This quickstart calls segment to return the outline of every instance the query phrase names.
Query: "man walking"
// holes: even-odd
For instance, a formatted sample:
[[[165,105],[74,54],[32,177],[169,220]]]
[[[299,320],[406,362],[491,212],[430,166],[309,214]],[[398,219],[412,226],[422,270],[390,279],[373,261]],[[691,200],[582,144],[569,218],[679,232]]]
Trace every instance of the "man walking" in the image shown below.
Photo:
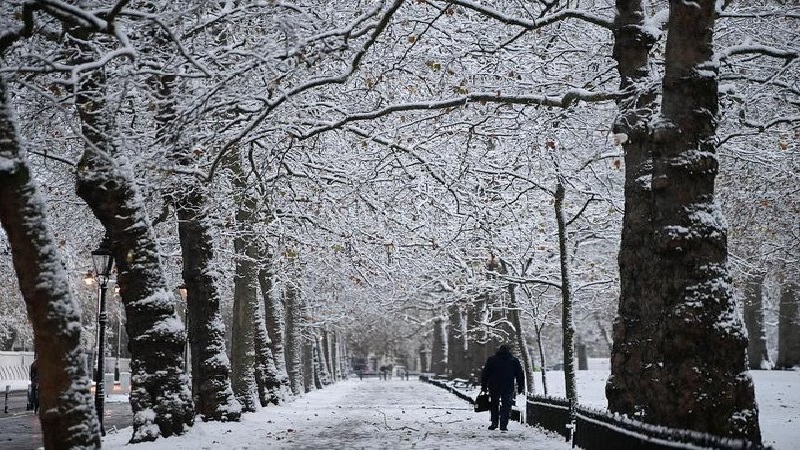
[[[518,393],[522,393],[524,388],[524,374],[519,360],[511,354],[509,346],[504,344],[499,346],[496,354],[488,358],[483,369],[481,377],[481,386],[484,391],[488,390],[491,400],[491,424],[488,430],[495,430],[499,426],[501,431],[507,431],[507,427],[514,395],[515,379]]]

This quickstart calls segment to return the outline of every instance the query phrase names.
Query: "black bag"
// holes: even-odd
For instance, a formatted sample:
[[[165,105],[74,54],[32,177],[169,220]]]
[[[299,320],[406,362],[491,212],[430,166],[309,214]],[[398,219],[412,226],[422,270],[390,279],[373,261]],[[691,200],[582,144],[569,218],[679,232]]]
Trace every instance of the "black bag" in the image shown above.
[[[489,393],[485,391],[481,391],[478,395],[475,400],[473,405],[474,407],[474,412],[482,412],[490,410],[491,406],[491,401]]]

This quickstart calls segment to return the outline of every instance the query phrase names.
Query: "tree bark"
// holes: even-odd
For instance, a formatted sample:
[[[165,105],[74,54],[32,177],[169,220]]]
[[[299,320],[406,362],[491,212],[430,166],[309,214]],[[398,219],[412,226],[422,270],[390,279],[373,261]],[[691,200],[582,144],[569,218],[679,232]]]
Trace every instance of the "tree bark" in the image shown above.
[[[786,279],[781,286],[781,293],[779,305],[778,346],[778,350],[777,367],[787,369],[800,366],[800,290],[797,283]]]
[[[721,211],[714,198],[714,181],[718,168],[714,141],[718,108],[717,67],[711,62],[715,9],[715,0],[701,0],[694,2],[670,1],[669,30],[666,47],[661,119],[652,125],[646,141],[653,155],[652,194],[652,236],[656,263],[650,276],[655,288],[643,294],[642,302],[658,309],[657,332],[653,333],[659,353],[652,378],[647,378],[640,395],[647,396],[639,403],[646,421],[677,428],[685,428],[725,436],[746,438],[758,443],[761,439],[753,386],[746,364],[746,337],[735,311],[730,278],[727,266],[727,231]]]
[[[324,337],[325,333],[323,330],[323,336],[315,335],[316,348],[317,352],[318,368],[319,378],[320,384],[319,388],[331,384],[331,377],[329,369],[328,360],[325,349],[327,340]]]
[[[272,353],[263,315],[263,307],[260,307],[256,300],[255,305],[257,309],[255,312],[254,333],[254,340],[255,362],[254,373],[256,385],[258,390],[259,400],[262,407],[272,404],[278,405],[282,399],[281,381],[278,375],[274,362],[274,357]]]
[[[89,143],[86,147],[77,167],[76,192],[87,204],[104,227],[110,239],[118,274],[121,298],[126,308],[126,326],[131,354],[131,389],[130,400],[134,416],[132,443],[148,441],[185,433],[194,421],[194,407],[186,373],[183,368],[183,356],[186,340],[185,330],[175,312],[175,299],[166,282],[154,234],[130,169],[114,160],[115,147],[112,138],[115,134],[111,113],[107,109],[105,99],[105,76],[101,68],[83,75],[74,100],[81,122],[81,131]],[[85,45],[89,37],[84,33],[70,33],[80,56],[73,63],[89,62],[92,50]]]
[[[433,318],[433,331],[431,353],[431,372],[438,375],[447,375],[447,370],[448,354],[447,342],[445,338],[444,320],[440,317]]]
[[[516,285],[510,282],[507,288],[509,300],[508,309],[510,317],[510,321],[513,328],[512,332],[522,361],[526,379],[526,392],[530,394],[535,394],[534,367],[522,327],[522,321],[520,315],[521,308],[516,297]],[[508,272],[505,261],[501,259],[501,268],[504,273]]]
[[[469,375],[466,362],[466,353],[467,349],[466,342],[467,336],[466,336],[464,311],[458,303],[453,303],[448,308],[447,345],[447,374],[450,379],[455,378],[465,378]]]
[[[567,249],[567,243],[566,220],[564,215],[563,204],[565,196],[565,190],[562,177],[559,173],[554,200],[554,209],[558,227],[559,252],[560,256],[561,291],[562,301],[562,344],[566,397],[570,403],[570,413],[573,415],[577,400],[574,359],[574,326],[571,281]]]
[[[743,312],[744,321],[747,328],[748,336],[748,345],[747,349],[748,365],[750,369],[770,369],[772,365],[768,352],[764,317],[762,287],[763,287],[764,275],[760,274],[746,280],[745,285]]]
[[[648,55],[656,39],[644,26],[645,13],[640,0],[616,0],[617,15],[614,24],[614,42],[613,55],[618,64],[620,90],[628,95],[618,102],[620,113],[613,126],[614,133],[622,137],[621,143],[624,150],[625,172],[624,196],[625,206],[619,254],[620,292],[617,316],[614,321],[611,360],[611,374],[605,387],[610,410],[634,416],[640,415],[640,405],[647,401],[646,380],[652,380],[656,377],[651,370],[659,364],[658,344],[662,332],[658,325],[660,306],[652,300],[645,301],[646,295],[656,288],[651,274],[655,269],[652,236],[652,202],[651,189],[652,161],[649,147],[645,142],[648,132],[648,122],[657,107],[653,90],[649,88]]]
[[[243,412],[252,412],[256,410],[254,395],[257,389],[255,382],[255,350],[254,329],[256,306],[256,298],[255,279],[256,271],[255,262],[251,258],[256,255],[249,251],[250,247],[243,236],[239,235],[234,240],[234,246],[237,257],[236,263],[234,286],[234,294],[231,359],[232,367],[232,385],[236,398],[241,405]]]
[[[7,87],[4,77],[0,76],[0,221],[7,235],[20,288],[34,333],[34,347],[38,353],[40,400],[40,418],[44,449],[99,449],[101,444],[99,423],[94,409],[86,406],[92,404],[89,375],[87,371],[86,356],[80,344],[80,305],[71,295],[66,274],[56,250],[58,246],[46,222],[45,207],[31,174],[26,157],[21,148],[8,98]]]
[[[264,264],[259,270],[259,282],[263,299],[265,324],[269,339],[274,363],[276,370],[276,375],[280,381],[282,388],[282,395],[291,391],[287,370],[286,359],[284,348],[284,331],[285,312],[280,295],[274,291],[272,274],[268,268],[270,258],[268,254],[266,257],[262,257],[262,264]]]
[[[547,366],[547,358],[544,349],[543,345],[542,332],[544,327],[544,324],[539,325],[534,325],[536,335],[536,339],[538,347],[540,358],[541,373],[543,394],[546,396],[548,395],[547,374],[548,371]]]
[[[293,281],[288,281],[285,285],[286,311],[286,347],[285,352],[288,377],[289,377],[291,390],[294,395],[299,395],[305,392],[303,372],[303,359],[302,355],[303,349],[302,331],[301,327],[302,319],[302,312],[298,293]]]

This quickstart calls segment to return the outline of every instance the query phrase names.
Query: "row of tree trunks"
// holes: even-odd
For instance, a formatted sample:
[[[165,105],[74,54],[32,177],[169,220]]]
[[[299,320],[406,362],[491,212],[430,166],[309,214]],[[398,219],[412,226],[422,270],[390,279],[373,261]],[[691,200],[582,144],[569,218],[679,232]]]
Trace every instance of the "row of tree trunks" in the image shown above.
[[[7,85],[4,78],[0,75],[0,221],[7,235],[19,284],[34,332],[34,346],[37,350],[40,392],[40,418],[44,449],[100,449],[100,428],[94,409],[86,406],[92,404],[89,375],[87,371],[86,356],[80,344],[81,316],[80,306],[70,291],[66,273],[56,252],[57,244],[47,225],[44,202],[39,194],[20,144],[8,99]]]

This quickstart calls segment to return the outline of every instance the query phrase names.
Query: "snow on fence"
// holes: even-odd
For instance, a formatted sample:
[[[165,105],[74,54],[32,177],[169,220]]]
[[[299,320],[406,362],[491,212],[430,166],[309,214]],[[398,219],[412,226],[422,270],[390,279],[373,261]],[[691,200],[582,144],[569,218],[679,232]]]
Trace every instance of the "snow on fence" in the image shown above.
[[[749,450],[763,450],[771,448],[743,439],[735,439],[684,429],[676,429],[644,423],[619,415],[580,406],[575,407],[575,422],[571,424],[569,400],[561,398],[538,396],[529,396],[526,403],[526,423],[560,434],[569,441],[571,435],[573,446],[588,450],[665,450],[688,449]],[[420,375],[419,380],[442,388],[473,405],[475,400],[463,390],[458,381],[441,379],[434,376]],[[519,410],[513,409],[511,420],[520,421],[521,415]]]
[[[529,396],[527,402],[526,408],[527,414],[527,424],[540,427],[557,433],[563,436],[569,441],[571,429],[567,427],[570,423],[569,400],[555,397]]]
[[[588,450],[614,450],[618,449],[635,450],[711,449],[728,450],[757,450],[769,448],[747,440],[721,437],[716,435],[683,429],[676,429],[645,423],[605,411],[600,411],[580,406],[576,407],[575,424],[570,427],[569,410],[569,403],[567,399],[538,396],[529,396],[527,403],[527,423],[555,432],[567,437],[574,428],[573,446]]]

